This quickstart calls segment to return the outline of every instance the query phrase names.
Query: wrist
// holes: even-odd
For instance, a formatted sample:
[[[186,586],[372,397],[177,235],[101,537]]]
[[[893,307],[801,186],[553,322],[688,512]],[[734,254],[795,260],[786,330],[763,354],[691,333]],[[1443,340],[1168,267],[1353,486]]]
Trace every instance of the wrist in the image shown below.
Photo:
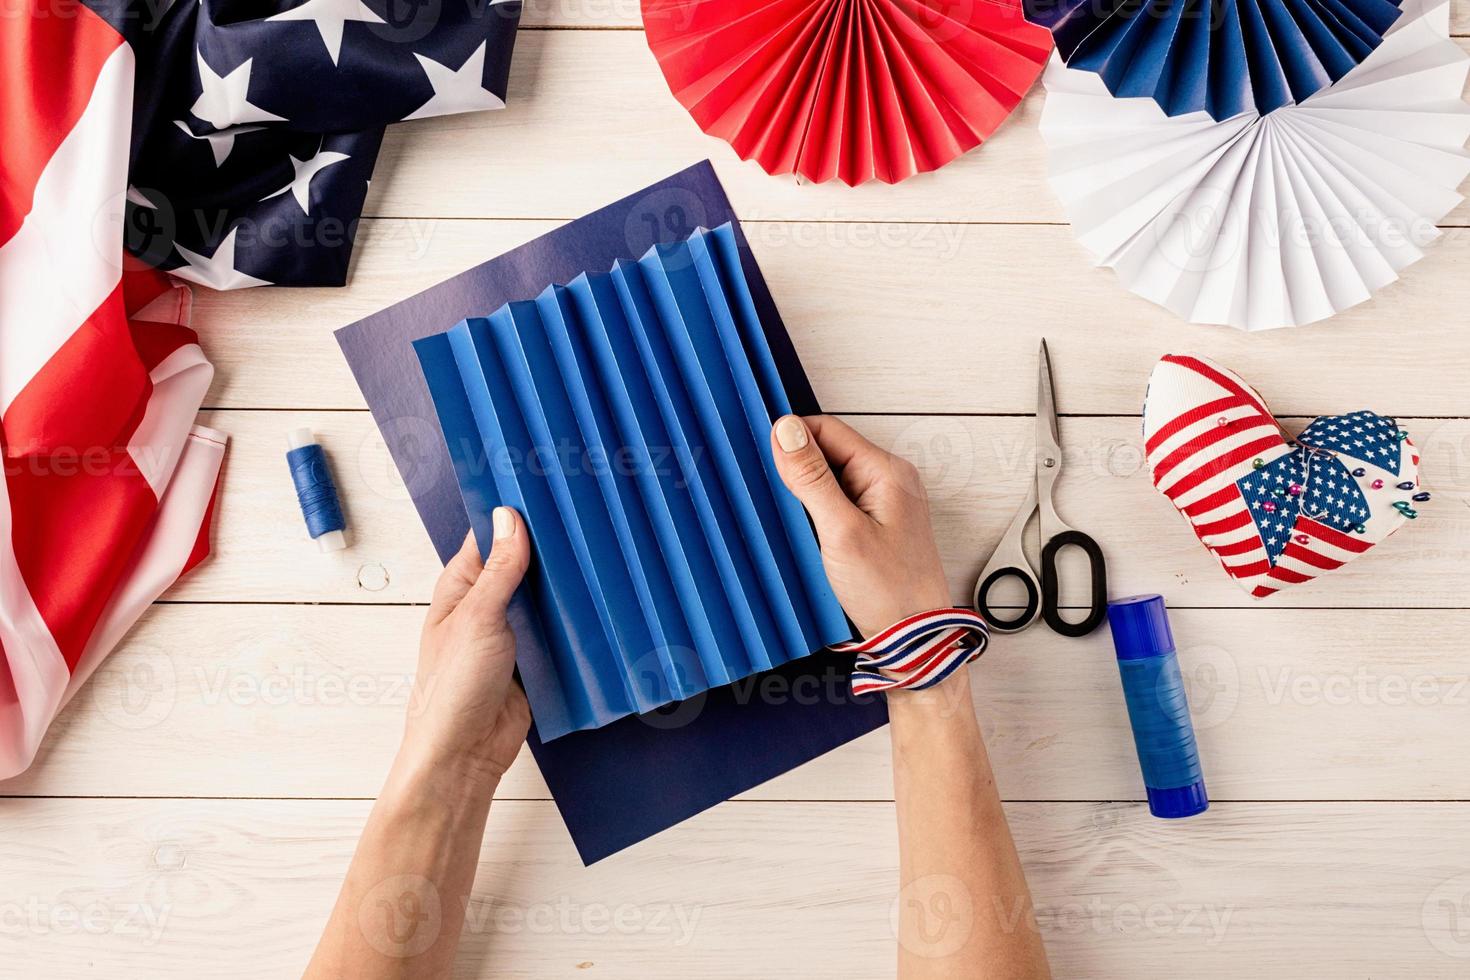
[[[446,862],[453,853],[454,841],[480,841],[498,783],[421,753],[406,744],[395,758],[374,805],[370,824],[388,835],[397,853],[419,855],[408,862],[437,885],[448,872]]]
[[[444,798],[471,802],[488,801],[495,793],[507,767],[473,752],[436,746],[427,741],[409,737],[402,741],[389,776],[390,785],[397,778],[405,782],[428,788]]]
[[[970,744],[979,739],[979,725],[967,672],[962,671],[933,688],[917,691],[892,691],[887,697],[891,739],[896,757],[905,757],[914,752],[929,754],[944,751],[947,746]]]
[[[876,606],[860,617],[854,616],[854,622],[863,638],[870,638],[903,619],[925,611],[950,607],[954,604],[945,590],[927,589],[922,592]]]
[[[957,717],[974,716],[972,688],[968,669],[961,668],[941,682],[933,686],[917,690],[895,690],[887,693],[890,716],[913,717],[926,721],[947,721]]]

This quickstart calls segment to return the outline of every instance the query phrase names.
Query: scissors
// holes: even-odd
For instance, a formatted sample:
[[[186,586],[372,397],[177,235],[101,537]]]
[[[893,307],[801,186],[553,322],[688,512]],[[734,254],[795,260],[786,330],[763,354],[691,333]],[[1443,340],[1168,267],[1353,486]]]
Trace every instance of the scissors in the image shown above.
[[[977,582],[974,593],[974,607],[994,631],[1009,633],[1026,629],[1040,615],[1054,632],[1067,637],[1082,637],[1092,632],[1106,617],[1106,569],[1103,555],[1095,539],[1061,522],[1053,504],[1053,489],[1062,468],[1063,456],[1059,440],[1051,367],[1046,340],[1040,344],[1035,440],[1036,444],[1034,481],[1022,505]],[[1087,555],[1091,568],[1091,605],[1084,620],[1072,624],[1061,617],[1058,605],[1059,585],[1057,571],[1058,551],[1073,544]],[[988,606],[988,596],[994,585],[1007,578],[1018,578],[1027,591],[1026,608],[1015,618],[1003,619]],[[1042,547],[1040,577],[1027,560],[1023,547],[1025,531],[1032,517],[1038,510]]]

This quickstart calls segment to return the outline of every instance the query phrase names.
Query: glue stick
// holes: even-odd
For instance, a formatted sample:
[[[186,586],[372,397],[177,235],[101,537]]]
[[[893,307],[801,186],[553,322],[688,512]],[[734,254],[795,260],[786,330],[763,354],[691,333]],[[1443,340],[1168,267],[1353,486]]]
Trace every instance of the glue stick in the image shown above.
[[[287,459],[299,504],[309,533],[323,552],[335,552],[345,548],[345,521],[336,489],[323,449],[316,441],[310,429],[298,428],[288,433],[288,448]]]
[[[1108,616],[1124,693],[1151,814],[1165,819],[1193,816],[1207,809],[1208,801],[1186,697],[1164,599],[1158,595],[1142,595],[1109,601]]]

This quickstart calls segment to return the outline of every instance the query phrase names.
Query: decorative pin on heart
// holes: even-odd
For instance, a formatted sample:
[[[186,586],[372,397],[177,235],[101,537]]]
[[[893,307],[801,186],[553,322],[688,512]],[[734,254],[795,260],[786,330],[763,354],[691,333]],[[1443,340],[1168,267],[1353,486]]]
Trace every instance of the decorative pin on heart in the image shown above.
[[[1395,420],[1367,411],[1315,418],[1294,440],[1288,440],[1260,395],[1237,375],[1201,357],[1168,354],[1154,369],[1144,410],[1145,449],[1154,484],[1189,521],[1200,541],[1216,556],[1228,574],[1253,596],[1265,597],[1287,586],[1307,582],[1364,554],[1418,514],[1413,504],[1429,500],[1428,492],[1413,493],[1412,500],[1386,500],[1379,492],[1390,486],[1406,494],[1418,487],[1419,453]]]

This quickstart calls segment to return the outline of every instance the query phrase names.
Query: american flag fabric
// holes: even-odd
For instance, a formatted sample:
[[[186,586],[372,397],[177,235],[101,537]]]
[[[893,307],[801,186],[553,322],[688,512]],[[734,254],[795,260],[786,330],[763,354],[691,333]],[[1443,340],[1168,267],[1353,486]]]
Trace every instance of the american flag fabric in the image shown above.
[[[504,0],[456,0],[403,3],[386,0],[156,0],[85,0],[127,37],[137,65],[126,208],[126,245],[132,254],[185,280],[221,289],[272,284],[307,286],[344,284],[356,229],[385,126],[398,120],[503,107],[521,4]]]
[[[1153,483],[1189,521],[1200,541],[1217,557],[1226,572],[1251,595],[1262,599],[1288,586],[1307,582],[1364,554],[1414,516],[1420,492],[1417,449],[1394,421],[1369,411],[1317,418],[1293,440],[1287,437],[1259,394],[1233,373],[1199,356],[1169,355],[1160,360],[1151,377],[1144,412],[1145,449]]]
[[[175,0],[28,0],[0,21],[0,436],[5,493],[0,494],[0,779],[28,768],[52,719],[154,599],[209,553],[208,531],[227,438],[194,422],[214,374],[189,323],[189,281],[216,287],[341,283],[383,126],[395,119],[502,105],[518,4],[470,2],[403,7],[376,0],[306,0],[294,3]]]

